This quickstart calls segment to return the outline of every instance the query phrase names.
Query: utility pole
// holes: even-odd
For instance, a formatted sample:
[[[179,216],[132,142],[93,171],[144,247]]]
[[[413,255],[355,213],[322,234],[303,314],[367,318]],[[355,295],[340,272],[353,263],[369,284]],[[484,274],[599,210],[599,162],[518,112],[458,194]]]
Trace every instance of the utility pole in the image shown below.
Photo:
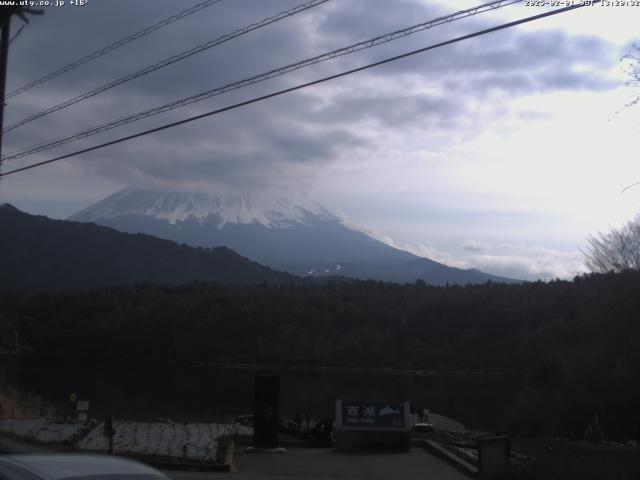
[[[7,15],[3,20],[0,38],[0,172],[1,174],[2,162],[2,131],[4,127],[5,93],[8,55],[8,50],[10,38],[10,33],[11,15]]]
[[[26,14],[42,15],[45,11],[41,10],[35,10],[30,8],[19,6],[12,6],[10,7],[0,7],[0,25],[1,29],[0,40],[0,180],[2,171],[2,158],[3,136],[2,131],[4,128],[4,115],[6,87],[6,81],[8,58],[8,54],[10,39],[10,32],[11,18],[16,13],[24,22],[29,23]]]

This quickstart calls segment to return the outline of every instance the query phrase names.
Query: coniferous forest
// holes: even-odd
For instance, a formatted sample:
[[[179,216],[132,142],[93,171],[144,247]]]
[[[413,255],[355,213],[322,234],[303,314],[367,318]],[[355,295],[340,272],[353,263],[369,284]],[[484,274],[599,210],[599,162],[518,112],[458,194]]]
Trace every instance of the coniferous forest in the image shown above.
[[[572,281],[539,282],[511,285],[489,283],[475,286],[432,287],[420,282],[402,285],[377,282],[330,282],[324,286],[272,285],[235,286],[205,283],[176,286],[149,284],[78,291],[0,294],[1,347],[7,348],[18,341],[22,362],[34,364],[76,362],[109,365],[143,362],[184,365],[217,362],[319,365],[424,369],[442,372],[465,371],[480,374],[521,374],[527,377],[527,384],[504,413],[501,427],[513,433],[583,435],[596,415],[608,425],[608,435],[620,438],[640,437],[640,291],[640,272],[578,276]]]

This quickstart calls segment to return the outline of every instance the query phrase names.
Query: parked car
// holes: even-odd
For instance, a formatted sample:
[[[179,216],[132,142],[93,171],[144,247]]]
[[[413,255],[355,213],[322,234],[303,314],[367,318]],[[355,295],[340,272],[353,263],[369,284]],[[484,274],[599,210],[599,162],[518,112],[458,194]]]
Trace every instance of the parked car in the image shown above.
[[[280,425],[279,432],[291,435],[298,435],[301,430],[300,424],[294,421],[290,420],[286,420],[280,419]]]
[[[94,480],[98,478],[102,480],[169,480],[167,476],[161,472],[140,462],[115,456],[76,454],[16,454],[14,455],[0,455],[0,480],[7,480]]]
[[[316,446],[327,447],[333,445],[334,441],[334,423],[333,419],[329,417],[326,417],[316,423],[309,433],[309,438],[312,444]]]
[[[298,434],[300,431],[300,425],[294,421],[288,420],[280,419],[279,424],[279,433]],[[231,421],[234,424],[241,425],[253,428],[255,424],[255,419],[254,415],[244,415],[233,418]]]
[[[233,418],[231,421],[232,423],[242,425],[253,428],[254,426],[255,420],[254,415],[244,415]]]
[[[425,433],[432,432],[434,431],[434,427],[432,424],[428,423],[416,423],[413,428],[415,432],[421,432]]]

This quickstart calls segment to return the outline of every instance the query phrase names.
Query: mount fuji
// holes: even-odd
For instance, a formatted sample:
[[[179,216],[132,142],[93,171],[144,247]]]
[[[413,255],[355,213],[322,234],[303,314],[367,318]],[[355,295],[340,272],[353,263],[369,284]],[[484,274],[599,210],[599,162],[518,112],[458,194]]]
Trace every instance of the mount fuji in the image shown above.
[[[344,225],[339,217],[304,194],[213,194],[147,190],[126,188],[71,216],[69,220],[94,223],[129,233],[144,233],[197,247],[226,246],[254,261],[301,276],[320,276],[337,275],[354,278],[401,282],[413,282],[419,279],[434,285],[497,282],[515,282],[511,279],[491,275],[475,269],[457,269],[392,247]]]

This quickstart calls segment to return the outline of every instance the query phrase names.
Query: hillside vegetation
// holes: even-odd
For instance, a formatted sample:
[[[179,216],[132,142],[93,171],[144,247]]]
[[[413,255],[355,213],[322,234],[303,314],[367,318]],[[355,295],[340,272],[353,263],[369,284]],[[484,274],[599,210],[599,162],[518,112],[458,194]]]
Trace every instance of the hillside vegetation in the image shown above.
[[[547,432],[582,435],[589,426],[607,424],[607,434],[638,439],[640,424],[640,293],[640,272],[577,277],[574,281],[539,282],[519,285],[488,284],[462,287],[430,287],[422,283],[400,285],[377,282],[332,283],[323,287],[283,285],[237,286],[196,283],[184,286],[141,285],[97,289],[93,291],[0,295],[0,318],[17,329],[30,362],[89,362],[109,364],[146,361],[159,362],[257,362],[287,364],[374,366],[420,369],[527,372],[531,375],[529,386],[516,397],[503,419],[503,427],[527,433]],[[600,424],[592,425],[597,414]]]
[[[212,248],[194,248],[142,234],[127,234],[93,224],[54,220],[45,217],[26,214],[5,203],[0,208],[0,290],[37,290],[75,288],[89,288],[98,286],[132,284],[136,282],[149,281],[179,284],[199,280],[235,283],[287,282],[297,278],[292,275],[275,271],[251,261],[224,247]]]

